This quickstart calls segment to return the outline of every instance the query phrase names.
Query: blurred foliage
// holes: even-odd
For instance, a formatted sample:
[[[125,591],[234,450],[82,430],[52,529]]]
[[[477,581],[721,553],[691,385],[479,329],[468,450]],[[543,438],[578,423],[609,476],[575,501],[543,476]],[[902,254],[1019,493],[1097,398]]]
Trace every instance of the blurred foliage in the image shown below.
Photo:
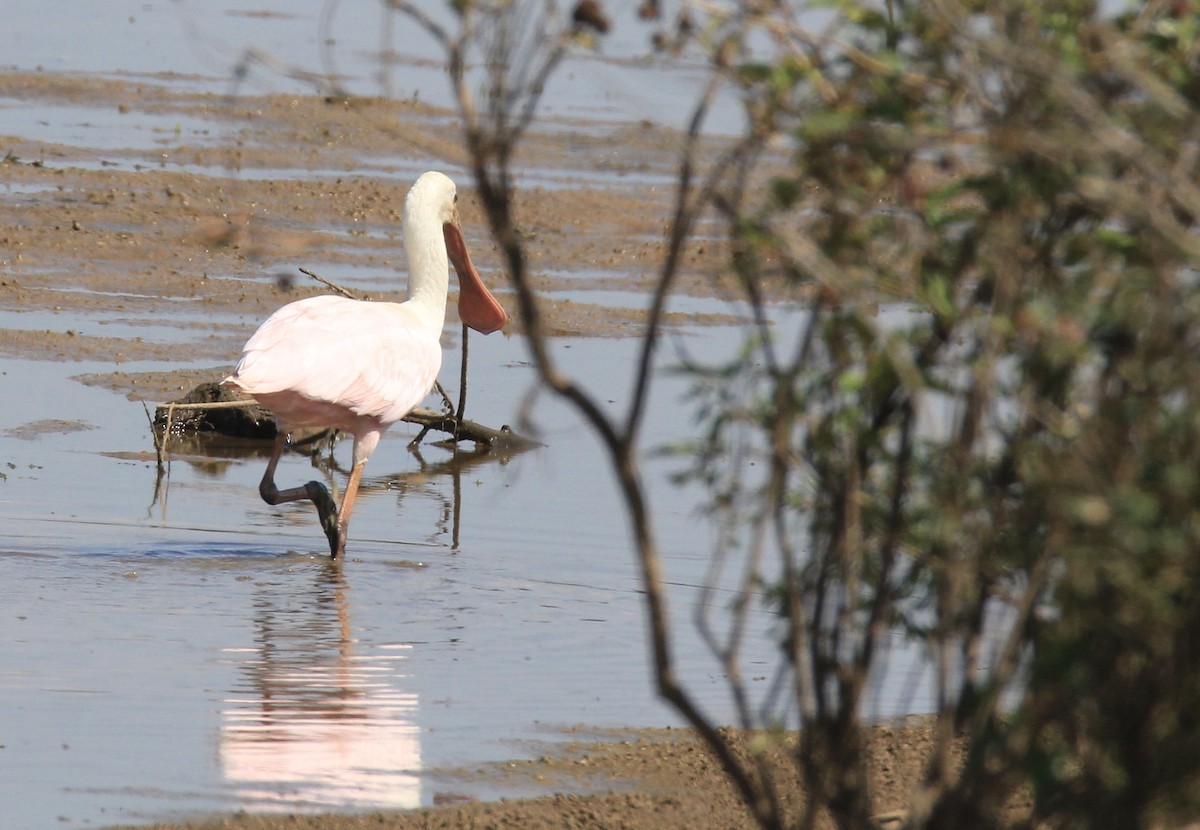
[[[1200,10],[1194,2],[1149,2],[1121,8],[1080,0],[997,2],[824,2],[818,34],[776,2],[706,7],[694,40],[740,94],[758,153],[727,176],[712,203],[727,222],[732,265],[759,322],[741,354],[719,367],[691,366],[697,417],[704,428],[685,476],[708,486],[723,557],[738,550],[781,620],[785,689],[742,725],[800,727],[802,739],[794,761],[812,796],[811,807],[846,827],[870,826],[870,794],[861,753],[871,681],[895,631],[921,639],[936,669],[938,751],[907,816],[911,827],[1158,827],[1200,820],[1200,297],[1196,219],[1200,214]],[[769,302],[801,285],[811,302],[791,313]]]

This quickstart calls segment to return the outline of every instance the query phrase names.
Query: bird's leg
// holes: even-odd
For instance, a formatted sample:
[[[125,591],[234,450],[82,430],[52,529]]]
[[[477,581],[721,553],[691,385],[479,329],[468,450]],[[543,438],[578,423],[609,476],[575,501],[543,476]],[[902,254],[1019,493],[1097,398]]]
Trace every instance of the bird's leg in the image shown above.
[[[457,425],[462,423],[464,417],[467,389],[468,346],[469,342],[469,328],[465,322],[462,326],[461,345],[460,384],[458,408],[455,413],[456,427],[455,439],[457,440]]]
[[[336,528],[339,540],[336,549],[332,549],[332,558],[337,558],[344,553],[348,530],[349,517],[355,502],[366,460],[364,459],[354,464],[347,482],[340,510],[337,516]]]
[[[275,484],[274,476],[277,465],[287,442],[287,434],[279,433],[276,437],[270,460],[259,486],[259,492],[264,501],[272,505],[307,499],[313,502],[317,509],[322,527],[329,541],[332,556],[336,557],[340,550],[344,549],[344,536],[339,537],[339,525],[337,517],[337,507],[324,484],[312,480],[302,486],[280,491]]]

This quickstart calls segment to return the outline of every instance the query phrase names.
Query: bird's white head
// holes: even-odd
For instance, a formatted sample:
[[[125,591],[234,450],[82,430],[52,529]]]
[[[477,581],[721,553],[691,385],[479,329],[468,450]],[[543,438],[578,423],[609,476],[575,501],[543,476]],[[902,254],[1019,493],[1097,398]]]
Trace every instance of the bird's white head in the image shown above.
[[[441,270],[440,294],[444,308],[445,290],[446,254],[458,274],[460,286],[458,309],[462,321],[481,333],[487,334],[501,329],[507,323],[507,314],[484,285],[470,258],[462,235],[457,206],[457,190],[453,181],[441,172],[431,171],[420,176],[406,196],[404,211],[404,228],[410,263],[410,298],[419,295],[430,267],[425,265],[421,245],[432,246],[441,261],[432,263],[432,270]],[[434,242],[439,226],[444,249]]]
[[[435,171],[429,171],[420,176],[406,195],[404,211],[406,216],[434,219],[440,223],[457,222],[457,192],[455,183],[445,174]]]

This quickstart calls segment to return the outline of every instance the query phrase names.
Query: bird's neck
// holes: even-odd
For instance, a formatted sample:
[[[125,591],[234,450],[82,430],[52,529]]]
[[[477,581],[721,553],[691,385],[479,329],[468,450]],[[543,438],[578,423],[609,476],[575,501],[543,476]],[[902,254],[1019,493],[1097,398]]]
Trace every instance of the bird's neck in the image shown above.
[[[407,303],[420,309],[421,315],[440,331],[444,325],[447,301],[449,263],[441,223],[436,217],[404,217],[404,235],[409,271]]]

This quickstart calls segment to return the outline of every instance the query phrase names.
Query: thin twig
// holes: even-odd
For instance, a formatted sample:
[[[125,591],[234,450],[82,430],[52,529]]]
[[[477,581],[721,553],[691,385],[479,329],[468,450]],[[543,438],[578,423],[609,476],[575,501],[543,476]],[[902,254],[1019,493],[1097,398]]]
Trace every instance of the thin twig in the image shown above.
[[[183,402],[170,402],[159,405],[159,409],[167,410],[168,418],[175,409],[206,409],[249,408],[258,405],[257,401],[249,398],[241,400],[189,403]]]
[[[346,298],[357,300],[364,300],[369,298],[359,296],[354,292],[326,278],[319,275],[304,267],[299,267],[298,270],[302,273],[324,284]]]
[[[542,445],[515,432],[507,424],[497,429],[466,419],[459,419],[448,413],[440,413],[417,407],[402,419],[406,422],[422,426],[422,434],[431,428],[452,435],[454,441],[470,440],[497,450],[511,450],[526,449]],[[416,443],[415,439],[410,446]]]
[[[164,440],[159,438],[153,417],[150,415],[148,407],[144,401],[142,401],[143,408],[151,428],[152,438],[156,452],[157,469],[161,473],[163,470],[163,454],[166,437],[169,437],[169,431],[165,433]]]
[[[434,387],[435,391],[441,396],[443,404],[447,413],[454,412],[455,410],[455,404],[439,381],[435,380]]]

